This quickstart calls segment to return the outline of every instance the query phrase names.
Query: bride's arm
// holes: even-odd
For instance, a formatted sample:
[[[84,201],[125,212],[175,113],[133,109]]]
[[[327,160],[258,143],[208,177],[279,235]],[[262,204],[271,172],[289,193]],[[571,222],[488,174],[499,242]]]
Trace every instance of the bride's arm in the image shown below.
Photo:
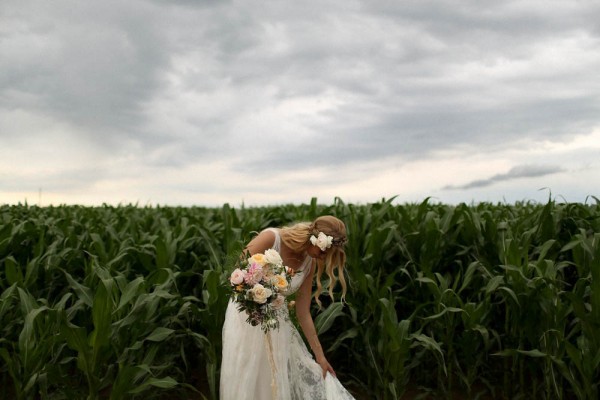
[[[318,364],[320,365],[323,370],[323,378],[328,371],[335,377],[335,373],[325,356],[322,347],[318,338],[312,317],[310,312],[311,298],[312,281],[314,274],[314,268],[310,268],[310,270],[304,281],[297,292],[296,301],[296,311],[299,323]]]

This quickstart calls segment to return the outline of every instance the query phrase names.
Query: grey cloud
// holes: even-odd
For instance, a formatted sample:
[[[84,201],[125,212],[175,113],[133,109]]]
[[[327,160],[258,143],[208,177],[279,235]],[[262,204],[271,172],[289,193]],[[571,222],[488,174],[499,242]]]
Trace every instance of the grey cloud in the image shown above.
[[[103,136],[97,143],[102,144],[113,138],[117,142],[125,136],[134,137],[141,134],[138,130],[138,125],[143,118],[142,108],[145,101],[153,96],[160,83],[160,74],[168,62],[168,52],[164,52],[167,39],[161,29],[160,10],[146,7],[140,2],[126,6],[109,2],[99,3],[61,2],[32,5],[26,1],[12,11],[22,25],[16,32],[2,32],[3,39],[8,42],[3,59],[13,61],[3,63],[3,78],[0,82],[0,106],[23,108],[45,115],[50,115],[59,120],[80,128],[80,132],[96,138]],[[29,103],[20,103],[22,97],[14,94],[28,94]]]
[[[473,60],[479,62],[488,58],[492,64],[501,59],[519,61],[533,51],[531,47],[551,35],[556,38],[569,33],[578,22],[585,21],[584,12],[574,14],[578,17],[566,18],[560,12],[550,17],[567,21],[552,27],[544,22],[547,11],[528,8],[525,17],[507,7],[497,17],[493,10],[469,9],[455,12],[452,7],[433,8],[419,7],[416,15],[402,15],[402,7],[395,15],[407,22],[408,29],[400,27],[388,33],[400,46],[390,57],[383,45],[387,39],[368,30],[357,32],[355,43],[346,43],[338,38],[344,34],[333,27],[323,39],[313,42],[311,33],[320,29],[306,29],[293,44],[291,52],[284,53],[281,59],[261,59],[259,53],[247,59],[251,64],[260,60],[260,69],[266,66],[281,67],[288,60],[288,68],[274,68],[277,72],[269,78],[274,84],[281,83],[281,95],[310,94],[317,96],[330,87],[354,97],[338,110],[327,112],[329,121],[326,125],[307,121],[317,138],[320,134],[332,140],[304,150],[295,148],[288,151],[282,149],[254,166],[258,168],[275,164],[291,170],[308,160],[325,165],[332,161],[331,153],[342,163],[377,157],[396,155],[403,158],[417,158],[437,150],[466,143],[493,147],[506,146],[507,142],[526,136],[534,138],[556,139],[592,128],[596,125],[600,102],[597,92],[582,91],[561,96],[551,89],[570,86],[584,86],[593,76],[592,70],[581,76],[552,71],[552,65],[542,74],[536,75],[538,71],[527,70],[522,77],[504,81],[494,76],[473,76],[471,81],[441,80],[449,67],[456,68]],[[408,53],[410,58],[397,58],[404,48],[415,44],[402,42],[411,33],[409,28],[430,17],[434,21],[441,18],[448,18],[447,33],[432,23],[426,26],[445,48],[437,52],[423,43]],[[373,117],[364,124],[361,115]],[[491,95],[494,99],[491,105],[485,106]],[[539,91],[546,85],[550,92]],[[463,48],[463,52],[453,52],[457,48]]]
[[[558,166],[526,165],[520,165],[512,168],[506,173],[502,174],[497,174],[487,179],[475,180],[462,185],[450,185],[446,186],[441,190],[461,190],[490,186],[496,183],[508,181],[521,178],[531,178],[538,177],[560,173],[565,171],[562,167]]]
[[[329,166],[336,165],[341,168],[345,165],[385,157],[396,157],[399,163],[430,156],[435,152],[462,145],[468,145],[488,152],[510,147],[513,143],[525,137],[535,140],[557,139],[593,128],[599,111],[593,100],[583,98],[560,101],[542,101],[526,107],[486,110],[469,109],[459,110],[449,110],[442,106],[431,106],[422,110],[410,112],[383,113],[375,118],[376,122],[363,123],[361,116],[374,111],[358,108],[342,111],[333,117],[336,122],[333,126],[314,126],[315,136],[306,142],[306,146],[273,146],[252,164],[244,163],[236,169],[252,173],[276,165],[280,169],[291,170],[305,166],[307,162],[314,166]]]

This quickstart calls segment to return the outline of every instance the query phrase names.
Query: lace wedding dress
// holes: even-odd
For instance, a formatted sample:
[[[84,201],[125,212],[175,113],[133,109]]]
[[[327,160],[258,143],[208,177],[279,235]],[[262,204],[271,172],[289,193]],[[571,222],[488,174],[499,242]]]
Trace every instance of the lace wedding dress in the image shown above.
[[[279,328],[270,331],[275,371],[274,377],[268,354],[265,334],[259,326],[252,326],[246,322],[247,316],[245,312],[239,312],[236,306],[231,300],[228,305],[223,331],[223,348],[220,383],[220,400],[347,400],[353,398],[335,377],[328,373],[324,380],[321,367],[312,357],[295,327],[288,318],[281,318]],[[293,277],[287,295],[293,294],[301,285],[311,268],[311,259],[308,255]],[[275,234],[274,250],[280,251],[280,238],[278,229],[271,229]],[[273,397],[272,382],[275,386],[276,398]]]

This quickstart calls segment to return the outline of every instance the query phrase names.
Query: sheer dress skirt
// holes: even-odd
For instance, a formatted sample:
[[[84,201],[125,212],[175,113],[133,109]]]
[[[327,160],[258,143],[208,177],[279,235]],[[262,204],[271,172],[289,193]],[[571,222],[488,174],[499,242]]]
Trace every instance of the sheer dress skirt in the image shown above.
[[[230,302],[227,309],[225,323],[223,329],[223,353],[221,369],[220,392],[220,400],[252,400],[256,399],[273,400],[341,400],[353,399],[337,379],[329,374],[323,380],[322,369],[309,352],[299,333],[288,319],[281,319],[279,329],[270,331],[275,371],[273,376],[269,359],[265,334],[258,326],[254,327],[247,323],[245,311],[240,313],[234,303]],[[276,385],[276,398],[273,398],[272,384]]]

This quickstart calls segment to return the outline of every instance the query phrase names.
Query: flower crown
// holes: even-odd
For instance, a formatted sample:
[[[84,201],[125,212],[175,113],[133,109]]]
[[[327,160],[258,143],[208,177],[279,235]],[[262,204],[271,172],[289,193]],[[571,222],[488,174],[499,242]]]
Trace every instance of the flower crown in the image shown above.
[[[338,246],[340,247],[344,245],[346,241],[346,237],[340,238],[335,238],[326,234],[322,232],[314,232],[310,237],[310,243],[320,248],[321,251],[324,251],[332,246]],[[315,233],[317,234],[315,237]]]

